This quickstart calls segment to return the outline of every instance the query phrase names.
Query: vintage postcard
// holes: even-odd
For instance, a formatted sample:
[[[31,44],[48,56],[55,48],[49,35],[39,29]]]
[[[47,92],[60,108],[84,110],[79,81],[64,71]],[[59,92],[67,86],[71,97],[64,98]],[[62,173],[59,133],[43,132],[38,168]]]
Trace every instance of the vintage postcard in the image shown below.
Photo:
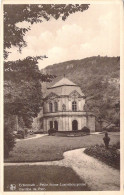
[[[73,1],[69,0],[57,1],[21,1],[3,0],[1,8],[2,28],[3,32],[2,63],[1,75],[3,86],[3,109],[1,135],[1,161],[1,194],[15,193],[41,193],[45,194],[62,193],[90,193],[100,194],[104,193],[117,194],[123,194],[123,148],[123,105],[124,75],[123,58],[123,1],[119,0],[103,1]]]

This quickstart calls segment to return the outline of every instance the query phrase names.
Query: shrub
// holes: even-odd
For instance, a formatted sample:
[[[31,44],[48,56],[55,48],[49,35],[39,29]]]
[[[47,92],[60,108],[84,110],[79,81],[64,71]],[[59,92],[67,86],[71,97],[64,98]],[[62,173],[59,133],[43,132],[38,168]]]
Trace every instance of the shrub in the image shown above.
[[[9,155],[9,151],[8,146],[5,140],[4,141],[4,156],[6,159]]]
[[[120,142],[117,142],[117,143],[112,146],[112,147],[116,149],[120,149]]]
[[[77,137],[89,135],[89,133],[81,132],[83,131],[80,130],[76,131],[57,131],[55,135],[57,136],[70,137]]]
[[[120,127],[116,127],[112,126],[114,127],[108,127],[107,129],[107,127],[103,129],[104,131],[113,132],[119,132],[120,131]]]
[[[42,131],[35,131],[34,134],[44,134],[44,132]]]
[[[111,166],[118,169],[120,168],[120,153],[118,153],[117,149],[112,146],[108,149],[105,148],[104,145],[94,145],[96,146],[92,146],[87,148],[86,149],[84,152],[89,155],[94,157]]]
[[[52,135],[57,132],[54,128],[52,128],[48,130],[48,134],[51,135]]]
[[[6,159],[9,155],[9,152],[12,151],[15,144],[15,137],[8,127],[5,127],[4,130],[4,156]]]
[[[18,139],[23,139],[23,138],[22,134],[17,134],[16,137]]]
[[[85,126],[81,129],[81,130],[86,133],[90,133],[90,129]]]
[[[17,133],[17,135],[22,135],[20,137],[24,139],[25,135],[25,132],[23,130],[19,130]]]
[[[28,129],[26,128],[24,129],[25,135],[26,137],[28,133]]]

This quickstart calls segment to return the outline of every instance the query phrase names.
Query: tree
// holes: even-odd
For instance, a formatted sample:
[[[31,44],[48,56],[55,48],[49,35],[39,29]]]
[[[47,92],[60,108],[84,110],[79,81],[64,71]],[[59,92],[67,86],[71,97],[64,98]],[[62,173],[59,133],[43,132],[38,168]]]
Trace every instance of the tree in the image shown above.
[[[5,127],[4,130],[4,156],[6,159],[9,155],[9,153],[12,149],[13,151],[14,145],[15,147],[15,142],[13,133],[7,128],[9,127]]]
[[[56,20],[60,18],[63,20],[67,20],[66,19],[69,15],[79,11],[82,12],[88,9],[89,8],[89,4],[80,4],[82,5],[76,4],[21,4],[19,5],[13,4],[9,5],[4,5],[4,55],[6,59],[8,55],[7,49],[10,48],[11,48],[12,45],[18,47],[21,52],[22,47],[25,47],[27,44],[24,39],[24,36],[29,29],[30,31],[30,27],[28,28],[21,28],[17,27],[17,23],[25,21],[32,25],[34,23],[43,22],[43,20],[47,20],[48,21],[52,18],[56,19]]]
[[[114,122],[116,126],[120,127],[120,101],[117,101],[119,102],[114,105],[115,113]]]
[[[50,80],[56,76],[41,74],[38,68],[37,63],[37,59],[40,59],[40,57],[35,58],[27,57],[26,59],[22,60],[18,60],[14,62],[5,62],[4,67],[4,80],[5,78],[4,89],[5,90],[4,95],[5,100],[4,103],[5,113],[12,115],[17,115],[23,118],[27,125],[26,124],[27,128],[29,124],[27,121],[31,121],[30,118],[32,117],[36,117],[38,112],[40,111],[40,107],[42,106],[42,99],[41,85],[40,81],[48,81],[46,82],[52,81]]]

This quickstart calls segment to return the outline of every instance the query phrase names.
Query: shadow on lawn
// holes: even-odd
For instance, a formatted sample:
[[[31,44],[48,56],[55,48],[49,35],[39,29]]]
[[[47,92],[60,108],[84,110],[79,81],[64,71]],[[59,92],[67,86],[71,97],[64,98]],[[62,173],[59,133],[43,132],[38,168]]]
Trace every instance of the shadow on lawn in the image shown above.
[[[70,168],[62,166],[43,166],[39,165],[41,166],[13,166],[5,167],[4,170],[4,190],[7,191],[13,191],[12,188],[11,184],[15,184],[13,185],[17,187],[14,191],[90,191],[90,188],[86,185],[84,181],[82,181],[78,175]]]

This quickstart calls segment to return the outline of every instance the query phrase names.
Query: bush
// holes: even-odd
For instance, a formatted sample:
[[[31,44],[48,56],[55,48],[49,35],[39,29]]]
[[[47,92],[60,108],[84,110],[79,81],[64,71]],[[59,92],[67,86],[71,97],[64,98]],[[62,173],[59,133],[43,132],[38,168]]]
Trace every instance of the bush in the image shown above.
[[[9,152],[13,150],[13,148],[15,145],[15,137],[8,127],[5,127],[4,130],[4,156],[6,159],[9,155]]]
[[[114,127],[108,127],[107,129],[107,127],[103,129],[104,131],[113,132],[119,132],[120,131],[120,127],[116,127],[112,126]]]
[[[22,135],[20,137],[24,139],[25,136],[25,132],[23,130],[19,130],[17,133],[17,137],[18,135]]]
[[[35,131],[34,134],[44,134],[44,132],[42,131]]]
[[[7,158],[9,155],[9,151],[8,146],[5,140],[4,141],[4,158]]]
[[[51,135],[55,134],[57,131],[53,128],[52,128],[48,130],[48,134]]]
[[[80,130],[86,133],[90,133],[90,129],[85,126]]]
[[[120,142],[117,142],[117,143],[112,146],[112,147],[116,149],[120,149]]]
[[[18,139],[23,139],[23,138],[22,134],[17,134],[16,137]]]
[[[94,157],[111,166],[117,169],[121,168],[120,167],[120,153],[118,153],[117,149],[115,147],[111,146],[110,145],[109,149],[107,149],[103,146],[105,145],[97,145],[93,146],[86,148],[84,152],[89,155]]]
[[[28,129],[26,128],[24,129],[25,135],[26,137],[28,133]]]
[[[61,131],[57,131],[55,135],[57,136],[70,137],[77,137],[89,135],[89,133],[81,132],[83,131],[80,130],[76,131],[69,131],[68,132],[66,131],[61,132],[63,131],[59,132]]]

